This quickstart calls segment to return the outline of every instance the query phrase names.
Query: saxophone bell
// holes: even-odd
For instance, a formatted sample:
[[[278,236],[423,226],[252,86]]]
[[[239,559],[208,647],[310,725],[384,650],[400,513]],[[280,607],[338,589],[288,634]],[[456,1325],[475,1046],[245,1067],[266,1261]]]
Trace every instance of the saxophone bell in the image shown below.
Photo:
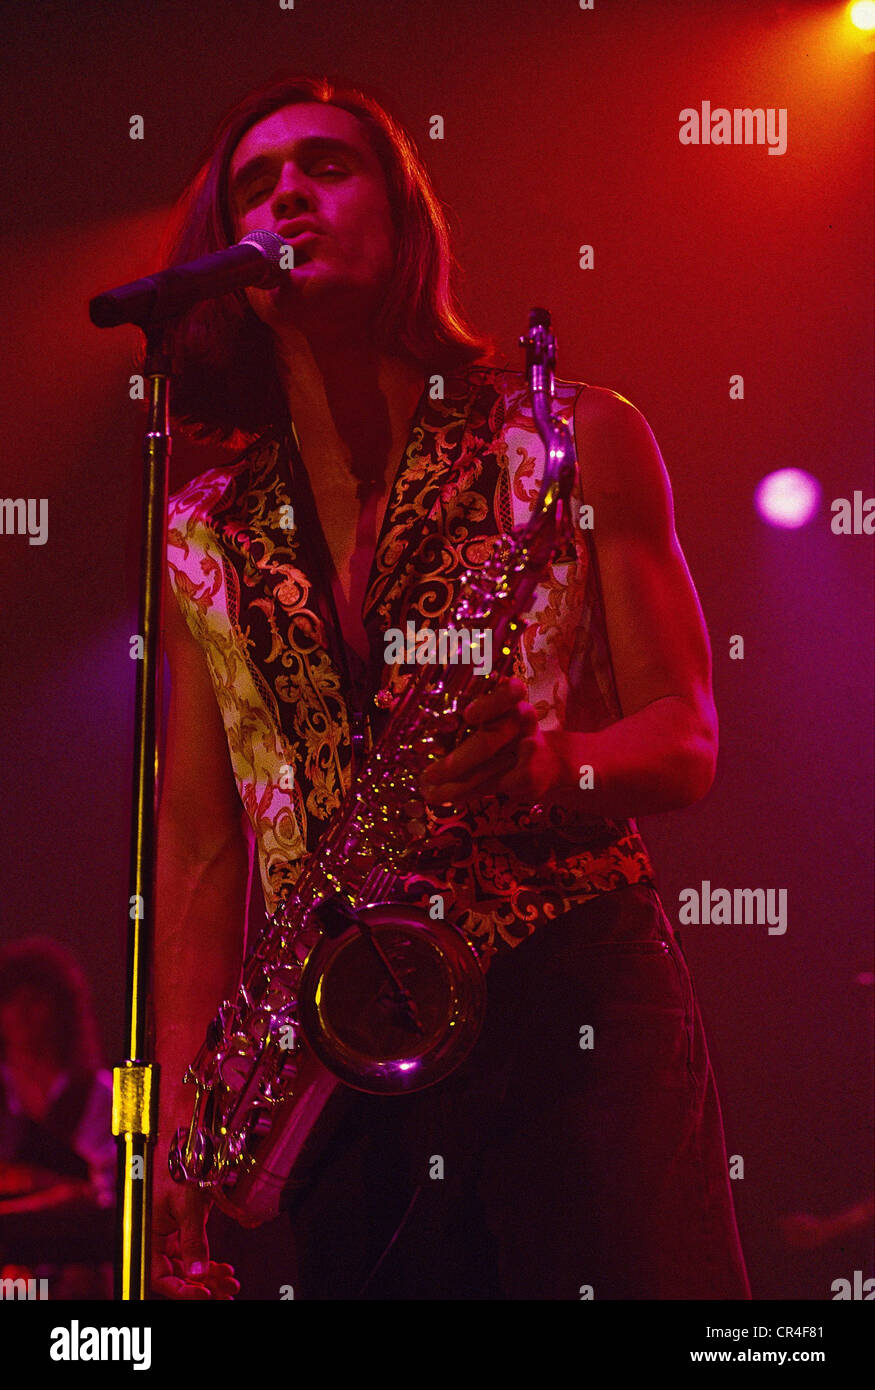
[[[299,984],[298,1007],[302,1029],[313,1052],[337,1077],[352,1088],[374,1094],[393,1094],[424,1089],[447,1077],[470,1053],[482,1027],[486,1002],[486,980],[476,952],[467,937],[449,921],[432,920],[424,909],[401,903],[378,903],[345,912],[331,901],[329,912],[331,923],[309,955]]]

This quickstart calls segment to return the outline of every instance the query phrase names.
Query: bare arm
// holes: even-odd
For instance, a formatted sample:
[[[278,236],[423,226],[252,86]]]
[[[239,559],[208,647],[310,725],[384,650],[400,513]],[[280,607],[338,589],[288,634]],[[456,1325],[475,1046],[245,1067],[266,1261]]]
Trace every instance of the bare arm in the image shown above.
[[[676,534],[670,482],[660,451],[646,420],[634,406],[613,392],[588,388],[580,397],[574,422],[586,500],[593,505],[595,546],[604,599],[607,632],[623,719],[596,734],[569,734],[562,752],[566,786],[577,785],[580,764],[594,766],[597,784],[591,793],[580,792],[600,815],[644,814],[683,807],[706,795],[716,770],[718,722],[712,694],[710,645],[701,607]]]
[[[575,431],[585,499],[593,508],[593,534],[604,602],[606,627],[623,718],[597,733],[541,732],[521,682],[509,680],[469,707],[465,714],[476,729],[441,765],[442,778],[427,797],[433,803],[468,800],[500,790],[526,804],[545,798],[588,815],[620,818],[684,807],[705,795],[714,778],[719,727],[712,694],[710,647],[701,608],[675,532],[670,483],[660,451],[644,417],[627,401],[610,391],[590,387],[580,395],[575,416]],[[594,788],[580,789],[580,768],[593,767]]]
[[[171,681],[164,778],[157,826],[157,886],[155,964],[153,987],[157,1059],[161,1067],[155,1194],[154,1253],[170,1262],[177,1247],[171,1239],[173,1223],[180,1234],[180,1257],[207,1266],[209,1258],[205,1234],[206,1205],[197,1191],[173,1185],[166,1168],[167,1152],[174,1130],[190,1120],[193,1089],[182,1085],[182,1074],[197,1052],[220,1000],[236,993],[245,943],[245,912],[251,849],[242,825],[242,809],[232,771],[226,737],[204,655],[188,629],[168,583],[165,593],[165,645]],[[167,1263],[161,1267],[164,1282],[153,1286],[171,1296],[207,1296],[199,1288],[184,1287]]]

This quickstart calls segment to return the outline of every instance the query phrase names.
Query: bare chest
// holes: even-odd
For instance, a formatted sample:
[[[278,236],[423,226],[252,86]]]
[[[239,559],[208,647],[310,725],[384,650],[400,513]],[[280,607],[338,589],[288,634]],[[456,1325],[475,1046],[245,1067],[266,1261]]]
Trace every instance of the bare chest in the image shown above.
[[[388,498],[388,487],[367,491],[362,497],[339,493],[318,499],[320,520],[334,570],[332,584],[334,600],[342,632],[349,645],[365,660],[368,656],[368,641],[361,613]]]

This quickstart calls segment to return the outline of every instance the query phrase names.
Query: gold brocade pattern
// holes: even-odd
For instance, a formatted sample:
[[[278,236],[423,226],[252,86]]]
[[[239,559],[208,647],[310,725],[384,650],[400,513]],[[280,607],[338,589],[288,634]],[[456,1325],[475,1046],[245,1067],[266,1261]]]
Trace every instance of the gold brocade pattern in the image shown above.
[[[300,534],[287,524],[293,497],[293,451],[288,441],[262,440],[225,468],[207,471],[170,499],[168,559],[171,584],[187,624],[204,651],[226,731],[234,775],[256,838],[262,887],[269,912],[297,877],[350,782],[351,739],[340,661],[305,568]],[[405,668],[386,666],[382,658],[386,630],[446,626],[459,597],[459,575],[482,564],[495,536],[524,524],[538,490],[544,450],[530,414],[525,378],[517,372],[474,367],[446,379],[443,400],[423,394],[391,492],[361,611],[372,649],[372,689],[399,690]],[[556,808],[539,817],[522,810],[509,819],[506,798],[484,798],[463,814],[428,817],[435,862],[407,882],[409,896],[424,899],[437,890],[446,896],[445,909],[487,953],[514,945],[571,906],[631,882],[653,883],[653,868],[634,821],[576,820],[573,826]],[[589,533],[576,525],[582,500],[579,477],[573,494],[574,538],[555,558],[536,594],[516,664],[544,729],[598,730],[620,717]],[[557,382],[554,410],[570,421],[581,383]]]

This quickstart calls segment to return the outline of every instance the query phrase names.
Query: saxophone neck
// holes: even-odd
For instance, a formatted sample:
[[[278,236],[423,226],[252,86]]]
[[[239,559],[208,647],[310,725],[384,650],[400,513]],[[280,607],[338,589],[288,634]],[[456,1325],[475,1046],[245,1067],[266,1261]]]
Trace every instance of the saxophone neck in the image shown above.
[[[551,329],[550,313],[541,307],[530,310],[529,329],[519,340],[526,350],[526,370],[533,418],[545,450],[545,463],[540,491],[531,519],[521,533],[525,544],[539,550],[545,528],[549,533],[551,547],[556,541],[558,528],[567,536],[570,530],[569,499],[576,469],[576,454],[573,433],[565,421],[554,417],[552,411],[556,341]]]

